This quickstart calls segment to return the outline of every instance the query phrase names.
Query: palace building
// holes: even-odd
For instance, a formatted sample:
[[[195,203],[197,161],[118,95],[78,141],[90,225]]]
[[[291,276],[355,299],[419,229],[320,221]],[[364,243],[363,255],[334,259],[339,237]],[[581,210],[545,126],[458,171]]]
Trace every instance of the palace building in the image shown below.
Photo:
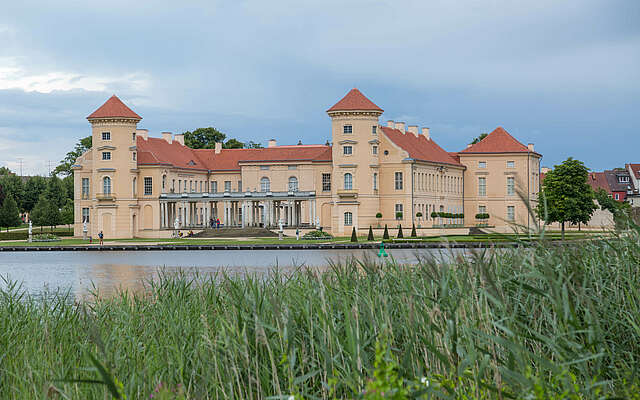
[[[481,221],[497,227],[516,223],[527,226],[538,223],[529,216],[523,198],[534,203],[539,189],[540,154],[535,152],[532,144],[525,146],[500,127],[479,142],[459,152],[446,152],[431,138],[430,129],[393,121],[380,125],[383,110],[357,90],[353,89],[327,111],[331,124],[331,143],[314,145],[277,145],[273,138],[264,149],[223,149],[220,142],[212,149],[192,149],[185,146],[183,135],[163,132],[159,138],[150,137],[147,130],[137,127],[142,118],[115,96],[87,117],[92,127],[93,147],[81,156],[73,167],[75,187],[75,235],[81,236],[85,225],[91,237],[103,231],[106,238],[166,237],[171,235],[176,225],[181,229],[202,229],[208,226],[211,219],[219,219],[225,227],[277,227],[280,221],[285,227],[322,228],[337,236],[350,234],[353,227],[363,230],[371,226],[397,225],[430,227],[445,224],[472,226]],[[456,218],[431,217],[433,212],[456,214]],[[489,214],[489,220],[476,221],[476,214]]]

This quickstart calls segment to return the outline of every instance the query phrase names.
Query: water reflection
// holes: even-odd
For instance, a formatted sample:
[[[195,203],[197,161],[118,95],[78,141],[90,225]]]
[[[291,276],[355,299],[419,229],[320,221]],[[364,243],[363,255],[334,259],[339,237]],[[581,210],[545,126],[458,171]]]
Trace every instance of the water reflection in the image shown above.
[[[110,295],[121,289],[136,291],[143,290],[150,279],[157,279],[160,273],[174,274],[179,272],[206,278],[224,272],[230,274],[264,274],[277,269],[283,272],[291,272],[302,266],[317,269],[325,269],[332,262],[343,262],[350,257],[377,259],[375,250],[294,250],[272,251],[267,250],[245,251],[232,250],[224,251],[151,251],[81,252],[0,252],[0,275],[13,281],[21,282],[24,289],[33,294],[38,294],[44,291],[69,290],[78,299],[85,299],[95,289],[102,295]],[[415,263],[418,257],[430,257],[443,255],[439,250],[406,250],[394,249],[390,253],[395,260],[401,263]],[[0,287],[5,288],[6,283],[0,279]]]

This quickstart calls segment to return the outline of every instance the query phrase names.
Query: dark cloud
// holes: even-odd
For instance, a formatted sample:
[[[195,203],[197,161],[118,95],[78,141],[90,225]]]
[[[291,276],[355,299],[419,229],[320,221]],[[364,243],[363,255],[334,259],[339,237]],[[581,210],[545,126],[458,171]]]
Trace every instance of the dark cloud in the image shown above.
[[[242,140],[265,141],[274,136],[280,143],[323,142],[330,137],[330,124],[324,111],[355,85],[385,110],[384,119],[400,119],[432,128],[432,136],[449,151],[462,149],[470,139],[501,124],[523,142],[532,141],[544,156],[544,164],[554,165],[570,155],[583,160],[594,169],[610,168],[637,159],[635,150],[640,144],[635,130],[640,120],[636,111],[640,105],[640,3],[631,1],[542,1],[527,3],[507,1],[482,2],[331,0],[320,2],[281,1],[189,2],[178,6],[171,2],[113,1],[106,3],[85,3],[15,2],[4,5],[0,23],[0,147],[0,163],[14,162],[16,157],[31,157],[36,143],[46,143],[46,158],[60,159],[78,138],[90,133],[85,117],[115,92],[144,117],[142,124],[154,133],[164,130],[179,132],[210,124]]]

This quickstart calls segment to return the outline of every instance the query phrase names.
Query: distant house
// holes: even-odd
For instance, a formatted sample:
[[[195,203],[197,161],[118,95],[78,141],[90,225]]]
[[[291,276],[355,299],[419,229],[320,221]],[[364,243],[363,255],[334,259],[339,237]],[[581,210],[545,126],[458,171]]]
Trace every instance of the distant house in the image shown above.
[[[614,199],[621,202],[626,200],[627,195],[632,191],[631,180],[629,172],[625,169],[616,169],[612,170],[605,170],[604,172],[607,182],[609,186],[609,192]]]
[[[640,164],[625,164],[625,168],[629,174],[631,186],[631,192],[627,194],[627,200],[631,205],[633,207],[640,207]]]

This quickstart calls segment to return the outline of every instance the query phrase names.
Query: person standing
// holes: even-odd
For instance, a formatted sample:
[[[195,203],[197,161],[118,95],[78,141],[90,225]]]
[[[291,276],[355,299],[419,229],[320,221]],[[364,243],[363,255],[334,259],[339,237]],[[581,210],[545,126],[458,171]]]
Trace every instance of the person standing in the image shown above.
[[[103,231],[100,231],[98,235],[99,237],[99,244],[102,245],[103,245],[103,241],[104,237]]]
[[[220,221],[218,217],[216,220],[216,227],[218,231],[220,227]]]

